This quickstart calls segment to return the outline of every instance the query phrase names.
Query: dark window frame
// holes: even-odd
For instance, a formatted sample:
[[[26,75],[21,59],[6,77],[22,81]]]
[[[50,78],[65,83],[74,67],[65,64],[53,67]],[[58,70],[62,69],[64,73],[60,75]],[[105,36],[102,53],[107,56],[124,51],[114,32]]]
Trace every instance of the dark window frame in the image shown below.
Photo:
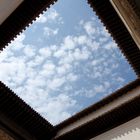
[[[16,130],[20,127],[31,136],[37,140],[41,140],[50,139],[61,129],[66,126],[89,113],[96,109],[97,110],[103,105],[111,102],[117,98],[115,97],[120,97],[127,92],[135,88],[140,85],[140,79],[139,81],[140,71],[140,51],[138,47],[134,41],[123,23],[114,9],[109,0],[88,0],[89,5],[96,13],[110,33],[113,38],[124,55],[137,75],[137,79],[133,82],[124,87],[118,91],[114,92],[109,96],[95,104],[75,115],[69,119],[63,122],[56,126],[53,126],[48,122],[44,119],[23,101],[17,96],[7,87],[2,83],[0,81],[0,110],[11,122],[5,126],[10,130],[15,132],[15,136],[17,132],[19,136],[24,136]],[[4,22],[0,27],[0,50],[3,50],[5,46],[9,43],[19,34],[28,27],[30,23],[38,17],[38,15],[48,8],[58,0],[26,0],[4,21]],[[75,139],[73,138],[82,139],[87,139],[95,136],[113,128],[139,115],[140,115],[139,106],[140,108],[140,96],[132,101],[115,110],[113,110],[106,115],[108,116],[103,116],[95,120],[92,120],[90,124],[89,123],[82,126],[75,130],[62,137],[58,139]],[[104,125],[97,125],[101,119],[105,120],[105,119],[109,120],[113,113],[120,113],[117,119],[110,124],[103,122]],[[129,111],[130,106],[137,108],[134,112],[132,108],[131,110],[134,113],[129,116],[130,112],[122,112],[121,109],[123,110],[127,109]],[[86,131],[88,129],[92,129],[96,128],[98,131],[98,133],[93,133]],[[17,128],[12,130],[10,126],[14,122]],[[0,115],[0,122],[5,123],[2,117]],[[18,114],[15,118],[14,114]],[[82,133],[84,130],[87,133]],[[31,123],[26,122],[27,120]],[[36,126],[33,124],[36,123]],[[75,134],[79,133],[79,135]]]

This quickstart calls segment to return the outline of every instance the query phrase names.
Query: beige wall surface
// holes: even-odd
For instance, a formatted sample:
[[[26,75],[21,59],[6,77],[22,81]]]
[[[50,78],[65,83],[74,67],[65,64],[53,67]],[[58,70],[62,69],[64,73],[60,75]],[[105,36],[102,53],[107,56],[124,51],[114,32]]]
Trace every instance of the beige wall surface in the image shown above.
[[[0,26],[12,12],[24,1],[22,0],[0,0]]]
[[[90,140],[140,140],[140,117],[138,117],[130,121],[115,128],[100,135]]]
[[[58,132],[57,136],[55,137],[59,137],[61,135],[66,133],[67,132],[72,131],[70,130],[77,128],[75,127],[79,127],[79,126],[84,124],[85,123],[90,121],[96,118],[97,118],[110,110],[112,110],[119,106],[120,105],[127,102],[128,101],[140,95],[140,86],[136,88],[131,91],[130,91],[119,98],[108,104],[104,106],[98,110],[91,112],[90,114],[86,116],[81,118],[73,123],[67,126]],[[102,140],[101,138],[100,140]],[[112,140],[111,138],[110,140]]]

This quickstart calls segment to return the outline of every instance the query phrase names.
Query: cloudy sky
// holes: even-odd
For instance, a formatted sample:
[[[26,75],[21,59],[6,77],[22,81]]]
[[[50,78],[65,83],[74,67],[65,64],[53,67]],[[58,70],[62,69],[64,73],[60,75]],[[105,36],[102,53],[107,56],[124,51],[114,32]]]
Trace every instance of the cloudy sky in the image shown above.
[[[48,10],[42,15],[24,32],[13,41],[0,55],[0,79],[20,97],[34,109],[54,125],[55,125],[92,104],[100,100],[128,83],[136,78],[136,76],[114,42],[106,30],[95,15],[92,10],[86,2],[86,0],[60,0]]]

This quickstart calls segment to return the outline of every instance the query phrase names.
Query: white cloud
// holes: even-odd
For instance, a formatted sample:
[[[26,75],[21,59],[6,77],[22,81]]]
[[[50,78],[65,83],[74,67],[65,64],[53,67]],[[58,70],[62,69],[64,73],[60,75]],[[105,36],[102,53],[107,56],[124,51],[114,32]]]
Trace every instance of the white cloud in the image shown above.
[[[55,20],[59,17],[59,13],[54,9],[51,9],[53,10],[50,10],[48,15],[47,18],[49,20]]]
[[[23,51],[26,56],[27,57],[31,57],[35,56],[35,50],[36,49],[32,48],[36,46],[29,46],[27,45],[23,50]]]
[[[64,66],[61,66],[57,68],[57,73],[60,75],[64,75],[66,72],[66,70]]]
[[[88,39],[86,35],[82,35],[74,38],[76,42],[80,45],[86,44],[88,40]]]
[[[56,29],[52,29],[48,27],[44,27],[44,35],[47,36],[53,36],[58,34],[59,29],[58,28]]]
[[[104,43],[104,48],[107,49],[112,49],[112,50],[118,47],[117,46],[114,42],[110,42],[105,44]]]
[[[113,59],[107,59],[108,52],[112,52],[111,51],[112,46],[115,50],[115,45],[108,37],[108,33],[104,33],[99,25],[95,26],[97,24],[96,21],[91,20],[89,21],[81,21],[80,26],[82,33],[77,35],[67,35],[63,37],[61,41],[57,45],[55,42],[52,44],[45,44],[48,40],[44,41],[42,36],[38,37],[45,42],[42,46],[33,45],[25,43],[26,35],[22,34],[10,45],[8,49],[1,53],[0,58],[0,79],[16,92],[23,99],[52,123],[55,124],[69,117],[81,108],[81,102],[78,97],[81,96],[86,100],[86,98],[95,98],[99,93],[103,96],[106,91],[110,91],[113,86],[118,86],[118,82],[126,82],[122,77],[121,79],[121,74],[115,72],[117,68],[121,65],[115,62],[117,61]],[[57,36],[59,29],[46,26],[47,22],[58,22],[62,19],[57,11],[51,10],[49,15],[41,15],[37,22],[40,23],[45,23],[43,27],[44,29],[44,34],[47,36],[52,36],[57,38]],[[109,78],[111,78],[112,81],[110,82]]]
[[[77,50],[76,48],[73,55],[76,61],[77,60],[87,60],[89,58],[90,54],[90,53],[86,48],[81,50],[77,48]]]
[[[97,65],[99,61],[98,60],[94,60],[90,63],[94,66],[96,66]]]
[[[42,48],[39,50],[39,54],[44,57],[47,58],[51,56],[52,54],[52,52],[49,48],[45,47],[46,48]]]
[[[52,22],[56,22],[57,21],[59,23],[63,23],[62,17],[60,16],[58,12],[54,9],[49,9],[48,11],[43,14],[42,14],[36,19],[35,23],[43,23]]]
[[[101,85],[97,86],[95,86],[94,89],[96,93],[101,93],[105,90],[103,86]]]
[[[55,75],[55,70],[56,66],[52,63],[48,62],[50,63],[47,63],[42,66],[42,70],[40,71],[40,75],[44,76],[45,77],[49,77],[53,75],[54,73]]]
[[[36,20],[35,22],[38,23],[45,23],[47,21],[47,17],[45,15],[41,14]]]
[[[60,94],[59,96],[52,98],[51,98],[46,102],[37,108],[37,111],[42,112],[43,116],[47,118],[46,119],[50,118],[50,121],[53,122],[54,126],[55,125],[71,116],[72,114],[68,111],[69,109],[74,107],[75,105],[76,107],[76,101],[71,98],[67,95],[63,94]],[[49,112],[45,114],[44,112]],[[62,116],[60,117],[57,116]]]
[[[72,36],[68,36],[64,38],[64,42],[63,47],[64,49],[68,49],[69,50],[74,49],[76,44],[75,43]]]
[[[125,80],[125,79],[121,77],[117,77],[116,81],[119,82],[124,82]]]
[[[17,37],[14,41],[13,40],[11,44],[8,45],[10,46],[8,46],[10,49],[18,51],[19,50],[23,48],[24,46],[23,42],[25,38],[25,34],[21,34],[18,36]],[[13,46],[14,46],[14,47],[13,48]]]
[[[72,81],[72,82],[77,80],[78,78],[78,76],[72,73],[71,73],[67,75],[67,79],[68,81]]]
[[[50,89],[52,90],[56,90],[61,87],[64,83],[65,82],[65,78],[64,77],[62,78],[55,78],[51,80],[49,80],[48,84]]]
[[[40,55],[36,54],[36,55],[33,60],[27,62],[28,67],[35,67],[40,66],[43,62],[45,58],[46,57],[44,57]]]
[[[61,49],[54,52],[54,57],[60,58],[65,56],[66,54],[65,50]]]
[[[95,41],[93,41],[90,45],[90,46],[93,52],[94,51],[95,51],[99,49],[100,47],[101,49],[101,46],[99,42]]]
[[[92,90],[88,90],[84,91],[84,96],[89,97],[87,98],[92,98],[96,96],[97,94],[93,89]]]
[[[83,27],[88,35],[90,35],[90,36],[96,33],[97,31],[96,26],[95,28],[93,22],[89,21],[86,22],[82,21],[79,23],[84,26]]]
[[[59,76],[67,74],[72,71],[72,65],[65,63],[66,64],[59,65],[56,70],[58,71],[56,72],[60,75]]]
[[[7,50],[4,49],[3,52],[0,52],[0,63],[2,63],[6,58],[7,60],[8,54],[7,56]],[[9,55],[12,56],[13,55],[12,51]]]
[[[28,79],[26,83],[28,85],[33,85],[35,87],[42,87],[46,85],[46,81],[40,76],[36,76],[36,77],[33,78],[35,79]]]

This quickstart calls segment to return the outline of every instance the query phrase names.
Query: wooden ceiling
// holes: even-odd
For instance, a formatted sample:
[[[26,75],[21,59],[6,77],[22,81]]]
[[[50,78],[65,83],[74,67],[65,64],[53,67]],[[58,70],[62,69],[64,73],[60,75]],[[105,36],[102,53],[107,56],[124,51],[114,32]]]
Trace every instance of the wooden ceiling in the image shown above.
[[[72,123],[86,115],[100,108],[105,104],[109,103],[116,99],[116,97],[120,97],[124,94],[130,90],[139,86],[140,80],[139,81],[140,73],[140,51],[137,45],[129,33],[127,29],[120,18],[117,13],[112,6],[109,0],[88,0],[89,5],[90,5],[104,24],[111,34],[113,38],[135,71],[138,77],[137,80],[123,88],[119,91],[117,91],[110,96],[94,105],[86,109],[80,113],[67,120],[56,127],[53,126],[43,118],[18,97],[7,87],[0,81],[0,125],[11,131],[17,138],[25,140],[49,140],[53,138],[61,128],[63,128],[71,123]],[[0,51],[5,47],[19,34],[28,27],[30,23],[38,17],[40,13],[49,8],[51,4],[53,4],[58,0],[24,0],[23,2],[19,0],[13,0],[13,8],[7,12],[3,13],[4,16],[1,16],[0,35]],[[71,139],[71,140],[76,138],[82,140],[87,139],[112,128],[113,127],[121,124],[128,120],[140,115],[140,97],[138,97],[130,101],[126,104],[124,104],[116,109],[112,110],[106,114],[85,124],[78,127],[63,137],[58,137],[58,139],[62,140],[62,139],[66,140]],[[8,5],[4,2],[8,2],[11,0],[2,0],[0,3],[4,3],[6,7]],[[91,130],[95,130],[95,134],[90,131],[88,133],[89,128]],[[117,119],[116,114],[120,114]],[[107,123],[112,119],[112,123]],[[5,133],[0,133],[3,135]],[[0,10],[2,10],[1,6]],[[135,110],[132,109],[135,108]]]

